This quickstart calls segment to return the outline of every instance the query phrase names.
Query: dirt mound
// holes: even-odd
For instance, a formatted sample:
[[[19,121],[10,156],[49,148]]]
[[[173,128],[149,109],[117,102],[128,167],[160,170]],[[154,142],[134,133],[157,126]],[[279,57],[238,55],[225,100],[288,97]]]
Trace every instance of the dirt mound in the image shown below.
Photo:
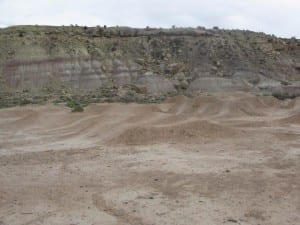
[[[299,124],[299,117],[300,103],[299,99],[280,101],[272,97],[243,94],[218,94],[220,95],[202,96],[191,98],[181,96],[170,98],[160,104],[124,104],[120,103],[108,104],[97,104],[87,107],[84,113],[71,113],[70,109],[57,106],[26,107],[0,110],[0,125],[10,130],[12,135],[18,137],[35,134],[35,142],[43,143],[52,141],[53,145],[59,144],[63,149],[80,143],[93,146],[106,143],[112,144],[133,144],[137,145],[159,143],[184,143],[223,139],[239,136],[243,138],[246,131],[256,127],[269,127],[273,125]],[[13,137],[2,141],[2,145],[11,148],[17,141]],[[28,139],[23,146],[30,146],[32,140]]]
[[[292,124],[300,124],[300,113],[296,113],[296,114],[290,116],[279,120],[277,122],[285,124],[285,123]]]
[[[254,116],[262,116],[266,115],[266,111],[273,110],[277,108],[290,108],[294,107],[294,100],[280,101],[272,97],[267,96],[263,98],[249,94],[241,93],[237,93],[239,94],[201,96],[191,99],[183,97],[178,97],[173,99],[173,101],[168,100],[167,103],[172,103],[170,107],[167,112],[173,114],[191,114],[195,116],[204,117],[231,117]]]
[[[237,130],[217,124],[207,120],[198,120],[196,121],[192,121],[177,123],[169,125],[162,125],[138,127],[134,127],[124,131],[122,134],[117,137],[112,139],[109,143],[114,144],[126,144],[139,145],[146,144],[169,143],[179,143],[192,141],[195,142],[200,142],[206,140],[216,140],[220,138],[229,138],[241,133]]]
[[[43,224],[47,225],[60,224],[80,224],[121,225],[160,224],[168,225],[179,224],[267,224],[278,225],[287,224],[289,220],[299,225],[300,147],[300,99],[281,101],[265,96],[226,93],[222,94],[193,98],[179,97],[171,98],[160,104],[114,103],[91,104],[81,113],[72,113],[69,107],[48,105],[0,109],[0,224]]]

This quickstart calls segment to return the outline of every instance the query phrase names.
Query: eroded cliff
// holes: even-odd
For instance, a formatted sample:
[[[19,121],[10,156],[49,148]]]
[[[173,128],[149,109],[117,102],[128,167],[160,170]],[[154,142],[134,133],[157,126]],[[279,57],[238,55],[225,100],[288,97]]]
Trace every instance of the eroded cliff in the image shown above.
[[[1,102],[6,101],[8,105],[22,101],[33,102],[41,102],[51,99],[63,99],[67,96],[79,96],[89,102],[116,101],[137,101],[148,102],[157,101],[167,96],[181,94],[194,96],[202,93],[234,91],[244,91],[292,97],[300,94],[300,41],[294,38],[290,39],[283,39],[261,33],[246,31],[196,28],[154,29],[137,29],[122,27],[80,27],[76,26],[62,27],[36,26],[19,26],[0,29],[0,74]]]

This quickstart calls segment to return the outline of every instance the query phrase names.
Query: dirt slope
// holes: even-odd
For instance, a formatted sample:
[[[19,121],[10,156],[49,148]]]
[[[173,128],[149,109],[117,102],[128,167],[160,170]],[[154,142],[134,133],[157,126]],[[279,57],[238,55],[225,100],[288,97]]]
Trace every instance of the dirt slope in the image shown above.
[[[219,94],[209,96],[201,96],[196,98],[178,97],[168,99],[160,104],[138,104],[106,103],[87,106],[84,113],[71,113],[67,107],[50,105],[18,107],[0,110],[0,224],[6,225],[37,224],[101,224],[105,225],[196,224],[241,224],[250,225],[257,224],[266,225],[299,224],[300,197],[300,128],[299,124],[300,106],[300,99],[280,101],[272,97],[238,93],[234,94]]]

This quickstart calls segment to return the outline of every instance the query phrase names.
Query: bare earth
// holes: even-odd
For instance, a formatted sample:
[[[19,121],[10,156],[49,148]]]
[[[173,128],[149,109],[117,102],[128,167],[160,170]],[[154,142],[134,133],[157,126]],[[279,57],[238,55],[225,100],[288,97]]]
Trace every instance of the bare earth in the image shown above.
[[[269,225],[300,224],[300,98],[292,100],[280,101],[272,97],[237,94],[206,96],[190,99],[183,97],[172,98],[161,104],[101,104],[88,106],[84,113],[71,113],[69,109],[62,106],[32,106],[0,110],[0,225],[74,224],[127,225],[187,225],[202,224],[209,225],[222,224]]]

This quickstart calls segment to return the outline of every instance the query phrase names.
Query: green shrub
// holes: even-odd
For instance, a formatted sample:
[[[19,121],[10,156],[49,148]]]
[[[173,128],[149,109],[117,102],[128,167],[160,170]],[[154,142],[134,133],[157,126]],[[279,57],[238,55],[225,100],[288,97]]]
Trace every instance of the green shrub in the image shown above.
[[[84,106],[75,100],[70,98],[67,101],[67,102],[66,106],[72,109],[72,112],[83,112],[84,110]]]
[[[32,102],[30,100],[26,99],[21,99],[21,101],[19,103],[20,106],[24,106],[29,104]]]
[[[69,100],[68,102],[67,100],[67,105],[66,103],[67,107],[72,108],[77,107],[75,106],[80,105],[78,103],[71,100]]]
[[[72,108],[72,112],[83,112],[84,110],[84,108],[80,105],[76,105]]]
[[[8,103],[3,100],[1,100],[0,103],[0,110],[2,108],[6,108],[10,106]]]

